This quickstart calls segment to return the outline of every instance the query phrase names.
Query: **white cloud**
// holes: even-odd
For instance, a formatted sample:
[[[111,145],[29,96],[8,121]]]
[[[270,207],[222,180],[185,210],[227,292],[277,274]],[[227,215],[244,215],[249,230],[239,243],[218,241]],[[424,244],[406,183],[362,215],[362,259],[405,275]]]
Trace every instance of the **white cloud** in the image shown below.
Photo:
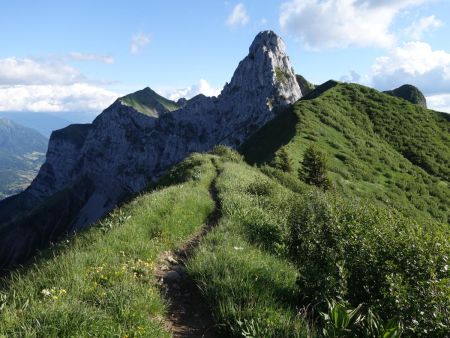
[[[151,42],[151,36],[142,32],[141,32],[134,34],[132,37],[130,50],[131,54],[135,55],[139,53],[141,49],[147,45]]]
[[[450,54],[445,51],[439,50],[432,50],[431,46],[424,42],[408,42],[389,51],[387,55],[376,58],[374,65],[372,66],[371,81],[375,87],[383,90],[394,88],[406,83],[412,84],[416,86],[428,95],[442,93],[450,93]]]
[[[422,39],[422,37],[426,32],[431,31],[442,26],[443,22],[436,18],[435,15],[432,15],[427,17],[423,17],[419,20],[414,22],[408,27],[404,30],[404,34],[410,38],[414,40],[418,40]]]
[[[69,53],[69,57],[72,59],[79,61],[95,61],[102,62],[108,64],[113,64],[115,61],[113,57],[105,55],[94,54],[75,52],[71,52],[73,53]]]
[[[30,59],[20,59],[12,57],[10,58],[0,59],[0,85],[32,85],[55,84],[72,84],[77,82],[81,82],[86,80],[84,76],[76,69],[67,65],[59,63],[50,63],[40,62]]]
[[[111,91],[86,83],[76,83],[68,85],[26,85],[0,86],[0,111],[21,111],[44,112],[89,112],[98,113],[107,107],[119,97],[120,95]]]
[[[426,97],[427,103],[428,108],[438,111],[445,112],[450,114],[450,94],[438,94],[436,95],[428,96]]]
[[[88,81],[80,71],[70,66],[60,62],[54,63],[29,59],[12,58],[0,59],[0,111],[24,111],[47,112],[100,112],[113,102],[120,95],[98,86]]]
[[[240,26],[244,26],[248,23],[250,18],[249,17],[246,10],[245,5],[242,3],[238,3],[233,9],[226,21],[226,25],[232,27]]]
[[[199,94],[202,94],[206,96],[215,96],[220,95],[221,89],[212,87],[206,80],[200,78],[199,82],[193,85],[182,88],[175,88],[177,89],[168,88],[162,89],[158,91],[162,93],[162,95],[170,99],[175,101],[180,98],[184,98],[189,99]]]
[[[387,0],[290,0],[282,4],[279,20],[281,27],[301,40],[309,47],[314,49],[325,48],[339,48],[353,46],[372,47],[389,47],[395,44],[396,36],[391,30],[391,24],[398,13],[403,9],[423,3],[431,0],[399,0],[395,1]]]

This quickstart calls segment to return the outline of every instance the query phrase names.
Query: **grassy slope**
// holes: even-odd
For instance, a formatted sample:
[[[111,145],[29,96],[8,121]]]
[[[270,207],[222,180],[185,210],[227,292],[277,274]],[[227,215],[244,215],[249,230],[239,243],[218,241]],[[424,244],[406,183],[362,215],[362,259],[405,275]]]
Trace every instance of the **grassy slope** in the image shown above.
[[[448,187],[448,165],[450,157],[450,138],[448,132],[449,124],[440,113],[427,110],[402,100],[359,85],[349,84],[338,84],[315,99],[301,100],[295,104],[293,109],[280,115],[257,133],[241,148],[249,163],[265,163],[271,161],[277,148],[282,145],[286,145],[296,170],[308,144],[315,143],[328,154],[332,180],[340,191],[351,197],[355,196],[373,198],[381,202],[395,207],[407,214],[426,219],[431,215],[442,222],[449,222],[450,212],[448,205],[450,194]],[[416,159],[415,164],[407,158]]]
[[[186,182],[140,196],[125,206],[117,209],[108,217],[89,230],[48,251],[29,268],[13,273],[12,277],[4,280],[4,286],[0,292],[0,337],[60,337],[77,336],[120,337],[129,336],[162,337],[171,336],[164,330],[163,321],[165,305],[155,285],[153,270],[155,261],[161,252],[178,247],[194,232],[199,228],[214,206],[208,192],[208,187],[216,172],[209,157],[194,158],[196,166],[194,174],[185,170]]]
[[[406,84],[399,87],[393,90],[383,92],[396,97],[402,98],[412,103],[417,104],[421,106],[426,108],[426,99],[422,92],[416,87],[415,86]]]
[[[442,315],[448,306],[449,292],[445,257],[450,255],[447,229],[430,220],[422,225],[403,217],[393,210],[375,205],[369,200],[358,202],[335,193],[324,193],[306,185],[291,175],[269,167],[259,169],[242,163],[232,152],[223,150],[215,155],[194,155],[175,167],[161,182],[166,188],[140,196],[113,213],[93,228],[48,251],[30,269],[16,272],[8,279],[0,292],[0,336],[124,336],[169,337],[162,324],[165,304],[155,285],[153,268],[160,253],[180,246],[202,223],[214,206],[207,190],[219,167],[220,173],[216,183],[222,208],[222,218],[216,228],[209,233],[188,265],[188,271],[196,281],[208,300],[218,324],[228,336],[299,337],[314,336],[323,323],[317,320],[312,324],[303,311],[309,308],[306,300],[315,299],[314,304],[323,307],[325,297],[342,297],[352,307],[363,301],[386,320],[395,316],[405,324],[409,336],[432,329],[438,338],[449,324]],[[335,244],[324,246],[322,232],[315,230],[332,229]],[[303,235],[296,237],[298,224],[305,226]],[[298,216],[305,219],[296,224]],[[317,266],[328,268],[315,270]]]
[[[303,337],[308,330],[304,321],[295,314],[295,303],[297,296],[296,279],[297,275],[295,267],[286,260],[260,246],[256,238],[249,237],[248,227],[256,219],[262,217],[267,220],[267,209],[271,209],[271,220],[277,223],[285,223],[287,214],[281,207],[287,204],[290,194],[285,188],[275,203],[248,193],[249,187],[257,181],[269,181],[267,177],[257,170],[246,166],[242,163],[233,163],[227,162],[222,168],[217,184],[222,205],[223,218],[217,228],[209,234],[188,266],[189,272],[196,280],[212,306],[217,321],[225,326],[225,332],[230,336],[240,337],[246,332],[250,335],[265,337],[273,337],[275,332],[277,337]],[[267,233],[268,238],[272,235]]]
[[[323,310],[325,297],[340,297],[354,307],[363,302],[379,314],[384,322],[394,317],[405,325],[407,336],[414,336],[434,329],[435,337],[441,337],[450,324],[445,316],[445,308],[449,306],[448,274],[446,268],[446,258],[450,252],[447,228],[430,220],[425,224],[419,224],[409,218],[404,218],[393,210],[375,205],[369,200],[359,202],[331,193],[322,193],[275,169],[262,168],[269,176],[245,164],[228,162],[223,165],[217,184],[222,204],[223,218],[218,227],[206,237],[196,255],[188,264],[189,272],[197,281],[210,303],[217,321],[224,326],[228,336],[295,337],[313,336],[323,323],[316,320],[312,328],[300,309],[310,308],[312,304]],[[330,245],[322,230],[331,231],[334,244]],[[303,232],[302,236],[295,238],[298,224]],[[431,315],[420,316],[423,311]],[[444,329],[436,323],[444,323]],[[304,218],[296,224],[298,217]]]
[[[138,111],[147,115],[156,117],[160,115],[161,112],[157,110],[156,106],[161,105],[165,110],[169,111],[173,111],[178,109],[179,107],[176,103],[161,96],[149,88],[147,88],[125,96],[120,99],[123,103],[134,108]]]

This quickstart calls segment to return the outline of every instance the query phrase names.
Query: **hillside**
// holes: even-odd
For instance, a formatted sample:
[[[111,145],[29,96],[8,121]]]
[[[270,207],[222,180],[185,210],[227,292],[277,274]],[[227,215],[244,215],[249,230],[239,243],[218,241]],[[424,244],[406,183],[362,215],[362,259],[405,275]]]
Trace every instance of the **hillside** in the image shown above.
[[[259,164],[270,163],[279,148],[284,146],[293,162],[294,171],[291,175],[296,176],[302,155],[308,145],[314,143],[328,155],[331,178],[337,189],[346,195],[372,198],[400,210],[406,215],[411,214],[426,220],[430,215],[441,222],[449,222],[450,211],[447,204],[450,199],[449,182],[450,145],[449,122],[443,114],[429,110],[369,88],[354,84],[336,84],[317,97],[311,93],[265,126],[242,146],[242,151],[249,162]]]
[[[399,87],[393,90],[387,91],[384,92],[388,94],[397,97],[402,98],[414,104],[416,104],[421,106],[425,108],[427,108],[426,99],[422,92],[416,87],[411,85],[406,84]]]
[[[19,192],[28,186],[36,175],[45,158],[45,152],[47,148],[47,139],[36,131],[32,129],[22,126],[10,120],[4,118],[0,118],[0,199]]]
[[[147,88],[125,96],[119,99],[123,104],[127,105],[148,116],[157,117],[164,113],[169,112],[176,110],[181,107],[176,103],[161,96],[148,87]]]
[[[405,338],[430,334],[444,338],[450,324],[445,312],[449,305],[446,258],[450,252],[448,227],[430,220],[420,223],[370,199],[358,200],[316,189],[279,170],[268,167],[260,169],[246,165],[237,153],[223,147],[217,147],[209,154],[194,154],[171,170],[156,186],[117,209],[90,229],[44,252],[28,268],[17,271],[5,280],[0,300],[2,311],[0,330],[5,336],[74,336],[101,335],[168,337],[173,333],[197,336],[215,337],[220,333],[227,337],[334,337],[333,332],[341,327],[331,319],[340,311],[354,309],[360,320],[344,324],[347,331],[364,337],[396,336],[402,331]],[[212,314],[214,323],[209,327],[197,326],[199,312],[173,312],[176,307],[193,302],[205,304]],[[220,210],[212,229],[202,225],[214,211],[214,199],[218,199]],[[179,289],[188,279],[198,287],[202,294],[196,295]],[[181,261],[173,258],[186,247],[184,243],[189,243],[189,252]],[[197,232],[197,241],[188,241]],[[326,299],[337,301],[327,305]]]
[[[0,112],[0,118],[3,117],[13,121],[21,125],[35,130],[47,138],[49,138],[53,130],[57,130],[63,128],[67,126],[71,123],[69,120],[59,117],[49,113],[27,112]]]

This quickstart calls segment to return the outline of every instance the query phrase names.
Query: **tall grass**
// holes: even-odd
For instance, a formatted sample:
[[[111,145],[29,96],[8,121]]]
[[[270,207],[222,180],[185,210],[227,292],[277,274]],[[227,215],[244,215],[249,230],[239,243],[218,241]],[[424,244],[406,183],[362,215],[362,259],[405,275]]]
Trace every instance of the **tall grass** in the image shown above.
[[[338,337],[376,336],[385,330],[396,330],[397,334],[403,328],[406,337],[426,336],[445,337],[450,327],[448,308],[450,297],[448,259],[450,255],[449,232],[447,227],[432,220],[419,222],[396,211],[370,200],[349,199],[336,191],[324,192],[300,183],[293,185],[294,191],[285,188],[292,185],[292,177],[270,168],[263,169],[270,177],[242,163],[225,163],[217,184],[222,204],[223,218],[218,227],[206,237],[195,257],[188,264],[189,271],[197,282],[212,306],[215,317],[230,337],[297,337],[329,334],[337,329],[318,314],[328,310],[327,303],[339,304],[342,309],[358,309],[362,322]]]
[[[296,267],[277,254],[276,227],[272,227],[274,238],[271,238],[270,230],[264,233],[264,224],[270,223],[281,224],[286,219],[282,209],[283,203],[287,201],[289,193],[273,183],[274,189],[281,189],[273,202],[264,197],[264,189],[260,191],[255,183],[259,181],[270,182],[268,178],[255,169],[251,169],[243,164],[225,163],[223,170],[217,181],[217,185],[222,205],[223,218],[217,227],[205,239],[194,257],[188,264],[188,271],[197,282],[212,307],[216,319],[228,336],[243,337],[308,337],[309,329],[304,320],[298,315],[295,302],[297,293],[296,282],[297,276]],[[259,220],[261,229],[251,228]]]
[[[165,330],[163,321],[166,305],[155,284],[154,273],[155,262],[162,252],[178,247],[193,233],[200,228],[205,218],[212,210],[214,205],[208,193],[208,187],[216,173],[209,157],[203,157],[197,164],[196,176],[187,175],[184,183],[140,196],[124,206],[115,210],[112,214],[89,230],[71,238],[46,253],[47,258],[38,259],[30,268],[15,272],[3,282],[3,286],[0,290],[0,337],[171,337],[170,333]],[[186,161],[199,159],[195,155]]]

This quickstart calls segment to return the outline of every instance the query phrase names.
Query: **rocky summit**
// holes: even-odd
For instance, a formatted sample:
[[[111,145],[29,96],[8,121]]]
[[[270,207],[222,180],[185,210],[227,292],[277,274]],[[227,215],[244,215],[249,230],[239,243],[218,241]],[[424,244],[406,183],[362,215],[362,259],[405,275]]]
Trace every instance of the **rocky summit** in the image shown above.
[[[230,82],[226,84],[218,97],[197,96],[180,104],[163,98],[148,88],[120,98],[98,116],[92,124],[76,125],[54,132],[51,136],[45,163],[34,181],[25,192],[0,202],[0,266],[8,266],[18,263],[38,248],[66,233],[84,228],[104,215],[125,198],[142,190],[152,181],[164,174],[169,168],[192,152],[209,150],[218,143],[236,148],[284,108],[301,98],[302,94],[281,38],[270,30],[258,34],[251,45],[248,54],[239,64]],[[23,211],[19,217],[16,212],[18,205]],[[49,217],[49,210],[54,210]]]

